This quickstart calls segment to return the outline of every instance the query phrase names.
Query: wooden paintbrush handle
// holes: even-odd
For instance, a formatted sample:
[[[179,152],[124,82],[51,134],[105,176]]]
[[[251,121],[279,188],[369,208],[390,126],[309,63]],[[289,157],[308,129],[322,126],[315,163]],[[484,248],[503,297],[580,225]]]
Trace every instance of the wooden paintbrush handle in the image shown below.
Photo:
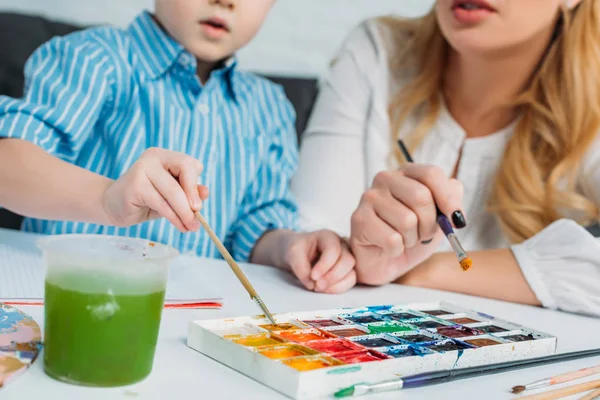
[[[592,381],[563,388],[539,394],[521,397],[520,396],[519,400],[553,400],[562,398],[568,396],[587,391],[594,389],[600,388],[600,379]]]
[[[598,389],[580,398],[580,400],[593,400],[599,398],[600,398],[600,389]]]
[[[199,221],[208,234],[211,239],[214,243],[223,257],[252,298],[257,298],[258,294],[257,293],[243,272],[225,247],[216,235],[200,212],[196,211],[195,214],[196,219]]]
[[[592,375],[600,373],[600,366],[594,366],[596,367],[585,368],[580,370],[559,375],[553,378],[551,378],[552,384],[557,384],[562,383]]]

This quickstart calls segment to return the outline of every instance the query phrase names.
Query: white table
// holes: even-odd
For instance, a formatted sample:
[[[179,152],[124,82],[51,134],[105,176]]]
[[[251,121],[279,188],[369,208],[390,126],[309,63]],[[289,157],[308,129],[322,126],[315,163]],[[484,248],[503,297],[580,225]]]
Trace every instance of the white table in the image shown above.
[[[100,389],[80,387],[61,383],[45,376],[40,358],[24,376],[0,390],[0,400],[66,399],[71,400],[123,400],[234,399],[282,400],[286,397],[185,346],[189,320],[221,318],[256,314],[258,310],[224,262],[208,260],[189,277],[205,284],[219,285],[218,294],[225,298],[226,306],[221,310],[165,310],[163,317],[153,372],[144,382],[127,388]],[[300,288],[293,277],[276,269],[245,264],[244,269],[263,299],[273,312],[303,311],[370,304],[385,304],[443,300],[474,309],[555,335],[559,338],[559,352],[581,350],[600,346],[600,319],[595,319],[463,295],[395,285],[378,288],[356,288],[346,294],[335,296],[310,293]],[[509,391],[512,386],[522,384],[556,374],[600,363],[598,357],[461,381],[419,389],[414,389],[368,397],[386,399],[462,399],[483,398],[491,400],[512,398]],[[21,307],[28,313],[43,327],[43,307]]]

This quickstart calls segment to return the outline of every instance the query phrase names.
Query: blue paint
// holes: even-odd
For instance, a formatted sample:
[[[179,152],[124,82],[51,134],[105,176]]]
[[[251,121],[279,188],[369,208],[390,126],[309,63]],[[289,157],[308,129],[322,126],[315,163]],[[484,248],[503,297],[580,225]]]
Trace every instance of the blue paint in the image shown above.
[[[458,350],[457,355],[456,361],[451,369],[455,369],[458,363],[464,352],[464,350],[462,349],[460,350]]]
[[[389,347],[382,352],[395,358],[399,358],[415,356],[423,357],[434,353],[430,350],[419,346],[413,345],[402,345],[396,346]]]
[[[378,312],[384,311],[388,311],[394,306],[392,305],[381,305],[377,306],[366,306],[366,308],[370,311],[377,313]]]

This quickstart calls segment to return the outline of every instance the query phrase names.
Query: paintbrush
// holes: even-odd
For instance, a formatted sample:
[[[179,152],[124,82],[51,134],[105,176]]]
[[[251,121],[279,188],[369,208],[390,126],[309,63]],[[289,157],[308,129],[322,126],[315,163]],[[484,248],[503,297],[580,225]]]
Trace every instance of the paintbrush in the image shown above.
[[[200,212],[195,211],[195,216],[207,233],[218,249],[220,253],[232,270],[249,294],[252,299],[259,305],[265,315],[273,325],[277,325],[272,315],[269,311],[265,304],[251,284],[250,282],[228,251],[216,235]]]
[[[526,385],[519,385],[512,388],[512,394],[518,394],[526,390],[538,389],[557,384],[568,382],[577,379],[596,374],[600,373],[600,366],[595,366],[574,371],[562,374],[533,382]]]
[[[548,356],[493,364],[472,367],[422,373],[401,378],[374,383],[361,383],[346,388],[339,391],[333,395],[337,398],[350,397],[382,392],[419,387],[449,382],[455,380],[471,378],[483,375],[489,375],[513,370],[559,362],[563,362],[586,357],[600,356],[600,349],[587,350],[567,353],[556,354]]]
[[[552,400],[559,399],[579,393],[587,391],[594,389],[600,388],[600,380],[597,380],[570,386],[560,389],[558,389],[543,393],[534,395],[520,397],[519,400]]]
[[[587,395],[584,396],[579,399],[580,400],[592,400],[600,398],[600,389],[597,389]]]
[[[437,222],[447,238],[452,248],[458,259],[460,265],[464,272],[470,269],[472,265],[472,261],[462,246],[453,230],[452,225],[447,217],[444,215],[436,204]],[[413,160],[408,150],[401,139],[397,141],[399,148],[407,162],[413,163]]]

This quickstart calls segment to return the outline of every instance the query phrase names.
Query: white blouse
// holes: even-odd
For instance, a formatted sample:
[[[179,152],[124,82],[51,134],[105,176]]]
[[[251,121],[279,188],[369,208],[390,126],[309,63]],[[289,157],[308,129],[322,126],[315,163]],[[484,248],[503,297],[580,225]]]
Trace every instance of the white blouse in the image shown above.
[[[374,20],[361,25],[350,34],[322,84],[320,93],[303,140],[300,158],[300,167],[292,186],[299,203],[302,227],[307,230],[331,229],[343,236],[349,236],[351,215],[377,173],[390,168],[392,144],[388,114],[389,91],[393,84],[389,71],[386,50],[380,28]],[[580,313],[600,315],[600,242],[572,220],[564,219],[556,222],[522,244],[510,245],[494,215],[486,211],[485,207],[494,173],[498,167],[507,141],[513,133],[515,123],[491,135],[479,138],[467,138],[464,130],[444,108],[434,127],[413,155],[415,162],[439,166],[450,176],[458,160],[457,178],[464,184],[464,207],[468,225],[457,233],[466,250],[474,250],[510,247],[530,286],[545,307]],[[600,142],[596,141],[584,160],[578,185],[580,192],[600,204]],[[438,251],[452,251],[447,241],[443,240]],[[400,133],[401,137],[409,131],[413,122],[409,121]]]

